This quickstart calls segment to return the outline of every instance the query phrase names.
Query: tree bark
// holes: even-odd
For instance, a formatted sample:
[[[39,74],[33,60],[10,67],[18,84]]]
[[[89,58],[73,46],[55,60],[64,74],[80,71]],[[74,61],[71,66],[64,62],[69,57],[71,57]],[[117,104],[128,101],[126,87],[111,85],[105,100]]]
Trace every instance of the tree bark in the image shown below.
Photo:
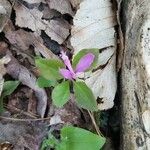
[[[122,139],[121,146],[123,150],[150,150],[150,0],[122,0],[122,11],[121,16],[123,32],[124,32],[125,44],[123,64],[121,74],[121,80],[120,78],[121,83],[122,113],[121,118],[122,116]]]

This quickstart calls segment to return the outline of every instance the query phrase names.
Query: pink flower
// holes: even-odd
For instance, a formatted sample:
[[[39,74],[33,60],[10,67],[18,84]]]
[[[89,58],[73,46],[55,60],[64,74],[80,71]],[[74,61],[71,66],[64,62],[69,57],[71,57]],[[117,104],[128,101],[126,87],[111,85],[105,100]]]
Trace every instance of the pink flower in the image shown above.
[[[65,68],[61,68],[60,70],[60,74],[65,78],[71,80],[76,79],[78,73],[84,72],[85,71],[90,67],[94,60],[95,56],[91,53],[89,53],[85,55],[81,58],[76,66],[75,70],[73,69],[70,61],[68,57],[64,51],[61,51],[61,58],[63,59],[64,63],[67,67],[67,69]]]

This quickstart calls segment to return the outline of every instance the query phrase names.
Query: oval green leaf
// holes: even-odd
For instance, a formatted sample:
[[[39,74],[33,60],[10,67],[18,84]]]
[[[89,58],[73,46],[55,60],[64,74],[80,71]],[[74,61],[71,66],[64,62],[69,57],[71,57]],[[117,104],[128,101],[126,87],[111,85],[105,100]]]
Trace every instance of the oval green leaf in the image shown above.
[[[56,107],[61,107],[69,100],[70,92],[69,85],[69,81],[64,81],[66,82],[63,82],[59,84],[53,89],[52,94],[52,98],[54,105],[58,106]]]
[[[75,127],[68,126],[61,128],[61,140],[65,142],[62,143],[65,143],[66,148],[65,150],[100,150],[104,144],[105,142],[105,138],[91,132],[84,129]],[[65,149],[62,149],[60,150],[64,150]],[[61,146],[61,143],[60,144]]]
[[[64,66],[63,62],[60,62],[62,61],[52,59],[52,60],[41,58],[39,59],[35,59],[35,63],[39,70],[41,75],[42,76],[47,79],[50,80],[54,80],[61,79],[63,78],[59,72],[59,68],[64,68]]]
[[[57,81],[55,80],[48,80],[43,77],[39,77],[37,80],[37,83],[40,88],[50,87],[54,86],[53,87],[57,84]]]
[[[97,111],[98,109],[96,100],[90,88],[83,82],[75,82],[73,83],[74,87],[74,92],[76,100],[78,105],[83,108],[91,111]]]
[[[20,81],[5,81],[4,84],[2,94],[3,99],[4,97],[9,95],[13,93],[20,83]]]

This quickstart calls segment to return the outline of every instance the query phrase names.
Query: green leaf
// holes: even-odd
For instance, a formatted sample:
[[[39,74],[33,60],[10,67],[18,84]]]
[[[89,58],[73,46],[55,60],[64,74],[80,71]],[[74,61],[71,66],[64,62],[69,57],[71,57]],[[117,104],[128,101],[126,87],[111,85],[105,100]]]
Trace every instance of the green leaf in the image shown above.
[[[50,59],[52,60],[42,58],[40,59],[35,59],[35,63],[39,70],[41,75],[42,76],[47,79],[50,80],[55,80],[63,78],[59,72],[59,68],[63,68],[65,67],[63,63],[64,62],[62,62],[58,60]]]
[[[68,147],[67,144],[66,139],[64,139],[57,145],[56,146],[56,150],[71,150],[66,148]]]
[[[4,112],[5,110],[3,104],[3,97],[0,97],[0,113]]]
[[[69,100],[70,92],[69,85],[69,81],[64,81],[66,82],[63,82],[59,84],[53,89],[52,94],[52,98],[54,105],[58,106],[56,107],[61,107]]]
[[[19,81],[5,81],[4,84],[2,93],[0,99],[0,113],[4,111],[3,103],[3,99],[7,96],[12,94],[18,86],[20,83]]]
[[[4,97],[9,95],[13,93],[20,83],[19,81],[8,81],[4,82],[4,84],[2,94],[3,99]]]
[[[75,127],[68,126],[61,128],[61,140],[64,141],[63,144],[65,148],[66,149],[58,149],[61,150],[100,150],[104,144],[105,142],[105,138],[100,136],[84,129]],[[64,143],[65,141],[65,145]],[[61,146],[61,143],[60,144]]]
[[[73,57],[72,65],[75,70],[75,68],[81,58],[85,55],[89,53],[91,53],[95,55],[95,57],[94,61],[91,66],[90,69],[87,70],[87,71],[91,69],[93,69],[93,66],[94,68],[98,60],[99,50],[100,49],[84,49],[80,51]]]
[[[40,88],[49,87],[53,86],[54,87],[57,83],[57,81],[53,80],[48,80],[43,77],[39,77],[37,80],[37,83]]]
[[[40,150],[44,150],[48,148],[55,148],[59,143],[59,142],[51,133],[46,140],[46,138],[45,138],[42,143]]]
[[[83,82],[75,82],[73,83],[74,87],[74,92],[77,103],[79,106],[85,109],[87,109],[91,111],[96,111],[98,110],[96,100],[90,88]]]

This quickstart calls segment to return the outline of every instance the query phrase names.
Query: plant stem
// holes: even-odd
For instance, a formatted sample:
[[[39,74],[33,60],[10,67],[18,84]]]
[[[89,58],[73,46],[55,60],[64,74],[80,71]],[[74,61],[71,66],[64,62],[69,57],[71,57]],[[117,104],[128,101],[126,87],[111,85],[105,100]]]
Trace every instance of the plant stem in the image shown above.
[[[99,128],[96,123],[93,113],[88,110],[87,110],[91,119],[96,131],[99,136],[103,136],[104,135],[100,132]]]

